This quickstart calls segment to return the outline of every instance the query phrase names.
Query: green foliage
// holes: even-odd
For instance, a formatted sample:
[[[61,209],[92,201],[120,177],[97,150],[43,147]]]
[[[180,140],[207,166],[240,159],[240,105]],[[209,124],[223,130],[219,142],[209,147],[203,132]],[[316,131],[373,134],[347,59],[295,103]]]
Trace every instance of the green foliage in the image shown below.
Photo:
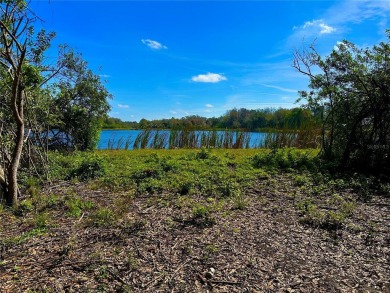
[[[66,206],[68,210],[68,214],[74,217],[79,218],[85,210],[86,211],[91,210],[94,206],[94,204],[90,201],[86,201],[76,196],[70,196],[66,198],[65,202],[65,206]]]
[[[390,174],[390,105],[387,85],[390,83],[389,64],[390,49],[389,42],[382,42],[371,48],[362,49],[347,41],[342,41],[332,52],[329,56],[323,58],[312,48],[295,53],[294,67],[310,78],[309,86],[311,90],[301,92],[301,98],[307,101],[307,107],[318,114],[322,124],[322,156],[337,168],[342,169],[353,169],[365,172]],[[317,74],[312,74],[311,67],[316,67],[316,72],[321,71]],[[387,31],[389,40],[390,38],[390,31]]]
[[[318,129],[317,119],[310,110],[300,108],[286,109],[278,109],[270,108],[254,110],[249,110],[244,108],[238,109],[235,108],[228,111],[223,115],[219,117],[207,118],[194,115],[184,117],[180,119],[174,118],[148,121],[150,120],[143,119],[139,122],[122,121],[117,118],[106,118],[104,122],[104,128],[111,129],[172,129],[170,130],[187,129],[207,130],[214,129],[244,129],[249,131],[253,131],[275,129],[306,129],[308,125],[315,126],[310,129]],[[215,138],[213,131],[207,133],[203,133],[200,137],[203,142],[202,145],[206,147],[216,147],[214,144],[218,142]],[[310,147],[315,147],[311,141],[312,145]],[[210,144],[206,145],[207,140]],[[307,146],[309,147],[309,142],[307,142]],[[188,140],[191,137],[187,136]]]
[[[14,210],[14,214],[19,216],[23,216],[29,212],[33,211],[34,209],[34,205],[32,201],[33,200],[26,199],[28,200],[21,201],[17,208],[17,209]]]
[[[69,176],[69,178],[77,178],[80,180],[84,180],[93,179],[101,177],[106,173],[105,168],[104,161],[100,158],[97,156],[91,156],[93,157],[88,157],[84,160],[82,161],[81,165],[77,168],[73,170]]]
[[[211,205],[206,205],[198,203],[197,203],[193,205],[192,210],[192,220],[196,225],[201,226],[210,226],[214,224],[215,223],[215,219],[211,217],[212,207]]]
[[[304,151],[292,149],[282,150],[273,149],[267,152],[262,152],[255,155],[251,159],[253,167],[258,168],[270,167],[279,168],[285,170],[292,169],[305,169],[314,170],[318,168],[317,161],[318,163],[318,159],[314,157],[315,152],[311,152],[310,150],[304,150]]]
[[[197,159],[202,159],[200,160],[208,159],[210,155],[210,153],[206,151],[206,149],[205,148],[201,148],[200,152],[197,153],[196,156]]]
[[[117,215],[111,210],[107,208],[100,208],[91,216],[92,220],[95,225],[100,226],[106,227],[111,225],[116,221]]]
[[[40,213],[36,214],[34,221],[35,221],[35,225],[36,229],[38,229],[42,231],[47,228],[48,225],[50,220],[48,214],[49,213],[44,212],[42,213]]]
[[[111,97],[101,81],[100,77],[87,68],[87,63],[81,57],[70,50],[64,55],[64,75],[66,79],[60,81],[58,85],[59,92],[54,101],[55,112],[59,118],[56,128],[57,133],[63,134],[55,142],[53,148],[57,144],[83,151],[95,149],[99,140],[100,134],[103,124],[103,120],[110,108],[107,99]],[[54,138],[58,137],[54,134]]]

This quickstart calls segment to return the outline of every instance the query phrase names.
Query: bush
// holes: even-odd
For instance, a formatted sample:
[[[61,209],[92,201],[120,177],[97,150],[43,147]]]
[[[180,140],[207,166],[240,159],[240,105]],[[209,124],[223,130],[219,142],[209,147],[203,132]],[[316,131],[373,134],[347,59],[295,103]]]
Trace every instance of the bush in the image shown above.
[[[74,169],[69,176],[69,179],[73,178],[77,178],[84,181],[101,177],[106,174],[104,163],[102,159],[97,156],[93,156],[93,157],[85,159],[78,168]]]

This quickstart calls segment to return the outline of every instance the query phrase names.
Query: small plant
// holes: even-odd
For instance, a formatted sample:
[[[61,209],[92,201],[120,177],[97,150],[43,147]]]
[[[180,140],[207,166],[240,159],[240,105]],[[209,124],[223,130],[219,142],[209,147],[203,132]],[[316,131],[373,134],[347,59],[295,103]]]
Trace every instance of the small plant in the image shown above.
[[[296,186],[303,186],[309,182],[308,178],[304,175],[299,175],[294,178],[294,182]]]
[[[243,210],[248,206],[248,202],[243,193],[241,192],[232,198],[233,206],[234,209]]]
[[[35,219],[35,225],[36,229],[43,230],[45,230],[47,227],[49,222],[49,218],[47,213],[40,213],[36,215],[34,221]]]
[[[115,221],[116,220],[116,216],[112,210],[105,208],[101,208],[95,212],[92,216],[92,220],[95,225],[100,226],[108,226],[112,225]]]
[[[18,207],[14,210],[14,214],[18,216],[23,216],[30,212],[34,210],[34,205],[32,200],[31,199],[28,199],[21,201]]]
[[[209,152],[204,148],[202,147],[200,151],[196,154],[196,158],[202,160],[208,159],[210,156],[210,152]]]
[[[201,226],[209,226],[214,224],[216,220],[211,217],[211,206],[209,206],[197,203],[193,206],[192,211],[192,220],[196,225]]]
[[[219,188],[220,193],[222,197],[235,197],[240,195],[241,193],[240,187],[238,183],[231,180],[228,180],[222,184]]]
[[[65,206],[66,206],[68,210],[68,214],[74,217],[80,217],[85,210],[91,210],[94,206],[93,202],[89,201],[86,201],[78,197],[71,196],[73,197],[68,197],[65,201]]]
[[[140,265],[139,262],[134,255],[134,253],[130,251],[130,252],[127,253],[126,260],[126,264],[128,269],[138,269]]]
[[[32,197],[34,197],[38,196],[41,189],[41,187],[38,179],[34,177],[28,177],[25,182],[26,194],[28,194]]]
[[[181,195],[185,195],[189,194],[190,191],[192,187],[192,183],[190,182],[185,182],[181,184],[179,188],[179,194]]]
[[[215,245],[213,244],[209,244],[205,247],[203,255],[203,260],[206,261],[208,260],[219,252],[219,248]]]
[[[80,180],[84,181],[101,177],[106,174],[104,163],[102,159],[96,156],[91,157],[93,158],[88,158],[83,161],[79,167],[72,171],[70,175],[69,174],[69,179],[76,178]]]

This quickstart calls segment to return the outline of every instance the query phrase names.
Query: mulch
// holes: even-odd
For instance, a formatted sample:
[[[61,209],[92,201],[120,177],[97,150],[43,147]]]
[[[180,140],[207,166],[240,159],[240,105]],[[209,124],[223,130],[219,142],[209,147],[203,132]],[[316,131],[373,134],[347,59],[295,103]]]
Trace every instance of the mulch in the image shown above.
[[[91,223],[89,211],[77,218],[67,215],[64,206],[54,207],[50,213],[51,222],[47,232],[19,243],[10,244],[2,240],[18,235],[31,229],[28,219],[5,212],[0,213],[0,244],[0,292],[94,292],[349,292],[390,292],[390,199],[377,196],[366,202],[358,201],[353,215],[341,229],[328,230],[303,224],[299,213],[290,194],[295,185],[282,176],[276,180],[278,185],[270,186],[261,181],[253,183],[253,187],[246,192],[247,204],[246,209],[238,210],[226,206],[213,214],[213,221],[206,222],[191,220],[189,210],[146,195],[134,198],[120,221],[110,226],[96,226]],[[113,199],[121,196],[112,192],[91,190],[86,184],[80,183],[72,185],[73,191],[84,198],[108,206],[112,205]],[[66,195],[70,183],[64,182],[46,188],[45,192]]]

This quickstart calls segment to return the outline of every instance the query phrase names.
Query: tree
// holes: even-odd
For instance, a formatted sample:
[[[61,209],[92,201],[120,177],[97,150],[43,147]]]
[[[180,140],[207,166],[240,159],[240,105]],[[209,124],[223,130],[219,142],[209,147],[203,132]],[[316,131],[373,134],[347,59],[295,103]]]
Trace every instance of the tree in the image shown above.
[[[0,71],[2,94],[1,95],[2,104],[1,115],[1,144],[2,162],[1,171],[4,175],[1,183],[5,199],[7,203],[13,206],[17,206],[19,189],[18,188],[17,176],[24,145],[28,136],[25,136],[25,107],[31,97],[43,80],[40,73],[42,67],[42,57],[45,50],[47,49],[54,34],[48,34],[44,31],[34,34],[33,24],[37,19],[35,15],[28,9],[25,1],[15,0],[13,1],[0,1],[0,61],[1,71]]]
[[[65,134],[65,139],[62,141],[65,145],[82,151],[87,150],[93,150],[97,145],[104,120],[107,116],[110,107],[107,101],[111,96],[100,80],[100,77],[87,68],[87,63],[80,56],[69,50],[65,55],[63,78],[58,85],[59,91],[57,95],[54,99],[54,104],[56,108],[59,119],[57,133]]]
[[[47,168],[43,168],[47,160],[48,141],[53,138],[48,134],[53,131],[57,133],[62,130],[69,135],[70,143],[80,150],[91,149],[96,146],[103,118],[109,109],[106,98],[110,96],[100,81],[99,77],[86,68],[88,64],[66,47],[61,48],[59,62],[47,65],[44,59],[44,55],[55,35],[44,30],[34,33],[34,26],[38,18],[28,7],[25,1],[17,0],[0,0],[0,199],[5,199],[7,204],[17,208],[19,191],[18,182],[18,174],[20,168],[36,175],[44,173]]]
[[[301,98],[307,100],[307,107],[321,113],[322,129],[322,154],[325,159],[336,163],[338,167],[363,169],[378,172],[388,172],[390,168],[390,56],[390,47],[389,42],[383,42],[371,48],[362,49],[347,41],[342,41],[327,58],[322,58],[312,46],[301,51],[296,51],[293,66],[300,72],[309,77],[310,81],[309,85],[310,91],[300,91]],[[387,31],[389,40],[390,38],[390,31]],[[319,69],[321,73],[314,73]]]

